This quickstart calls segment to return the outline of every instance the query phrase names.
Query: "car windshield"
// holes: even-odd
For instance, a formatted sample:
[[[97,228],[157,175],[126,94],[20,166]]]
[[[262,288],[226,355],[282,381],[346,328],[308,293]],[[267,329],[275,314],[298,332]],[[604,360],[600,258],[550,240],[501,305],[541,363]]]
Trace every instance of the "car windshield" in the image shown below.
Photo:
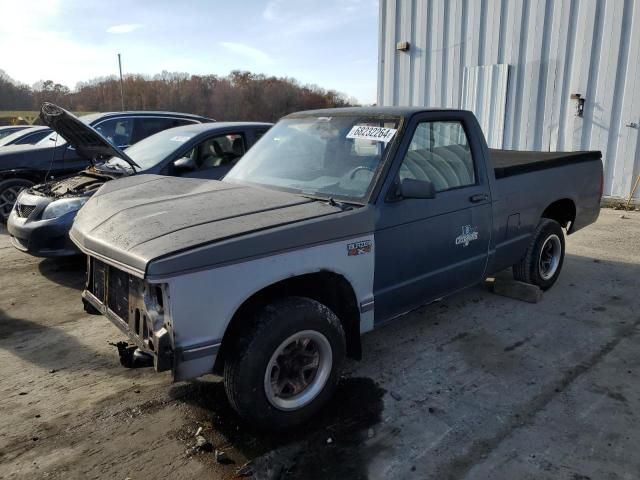
[[[136,143],[124,151],[140,168],[137,170],[145,170],[153,167],[182,147],[184,143],[191,139],[197,133],[183,127],[168,129],[150,136]],[[106,166],[121,166],[129,169],[131,168],[127,162],[117,157],[113,157],[106,162]]]
[[[306,195],[324,198],[337,198],[358,202],[364,200],[369,193],[384,154],[394,138],[399,122],[397,117],[370,117],[358,115],[312,116],[289,117],[280,121],[265,134],[226,176],[225,180],[246,182]]]

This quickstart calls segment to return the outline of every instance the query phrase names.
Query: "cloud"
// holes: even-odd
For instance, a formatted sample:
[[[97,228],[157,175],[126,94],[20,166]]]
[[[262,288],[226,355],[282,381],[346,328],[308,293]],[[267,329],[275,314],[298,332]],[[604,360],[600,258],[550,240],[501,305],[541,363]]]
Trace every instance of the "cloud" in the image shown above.
[[[263,16],[265,20],[270,21],[275,21],[279,20],[281,16],[282,6],[282,0],[270,0],[267,4],[263,12]]]
[[[119,34],[130,33],[142,27],[142,24],[122,24],[118,25],[114,25],[106,29],[106,33]]]
[[[257,64],[265,65],[274,63],[272,57],[265,52],[256,48],[241,43],[229,42],[220,42],[220,45],[232,52],[243,56],[248,59]]]

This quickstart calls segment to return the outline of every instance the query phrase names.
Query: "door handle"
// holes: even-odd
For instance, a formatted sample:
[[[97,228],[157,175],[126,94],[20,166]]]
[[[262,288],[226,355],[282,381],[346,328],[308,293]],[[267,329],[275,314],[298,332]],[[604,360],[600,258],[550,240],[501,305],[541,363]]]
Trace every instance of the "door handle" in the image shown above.
[[[488,200],[488,198],[489,198],[487,194],[477,194],[473,195],[469,198],[470,202],[475,203],[477,203]]]

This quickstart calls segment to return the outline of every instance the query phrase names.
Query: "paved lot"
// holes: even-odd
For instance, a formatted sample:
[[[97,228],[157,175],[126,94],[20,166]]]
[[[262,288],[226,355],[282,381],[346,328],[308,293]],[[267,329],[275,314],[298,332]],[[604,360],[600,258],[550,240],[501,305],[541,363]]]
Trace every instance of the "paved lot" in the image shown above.
[[[0,478],[132,478],[235,478],[237,469],[250,459],[255,478],[378,478],[563,479],[640,479],[640,354],[640,214],[603,210],[598,223],[568,239],[568,255],[559,283],[536,305],[494,296],[483,285],[424,308],[364,337],[365,361],[350,363],[335,400],[319,418],[299,431],[283,435],[262,435],[238,420],[226,402],[221,384],[214,377],[172,385],[168,374],[155,374],[149,369],[128,370],[120,367],[113,343],[124,338],[104,318],[84,315],[78,295],[83,282],[83,262],[33,259],[13,250],[3,230],[0,238]],[[232,463],[219,465],[211,452],[192,452],[198,426],[217,449],[225,450]]]

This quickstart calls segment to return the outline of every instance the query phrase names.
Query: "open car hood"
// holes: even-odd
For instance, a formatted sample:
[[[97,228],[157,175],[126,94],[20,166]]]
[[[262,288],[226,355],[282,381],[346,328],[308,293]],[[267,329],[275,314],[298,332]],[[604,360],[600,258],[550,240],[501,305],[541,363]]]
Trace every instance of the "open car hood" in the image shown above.
[[[79,120],[77,117],[64,109],[52,103],[44,102],[41,108],[40,117],[44,124],[51,128],[67,140],[67,142],[77,150],[79,154],[89,159],[93,162],[97,157],[117,157],[125,161],[133,167],[139,166],[119,148],[115,146],[93,128]]]

